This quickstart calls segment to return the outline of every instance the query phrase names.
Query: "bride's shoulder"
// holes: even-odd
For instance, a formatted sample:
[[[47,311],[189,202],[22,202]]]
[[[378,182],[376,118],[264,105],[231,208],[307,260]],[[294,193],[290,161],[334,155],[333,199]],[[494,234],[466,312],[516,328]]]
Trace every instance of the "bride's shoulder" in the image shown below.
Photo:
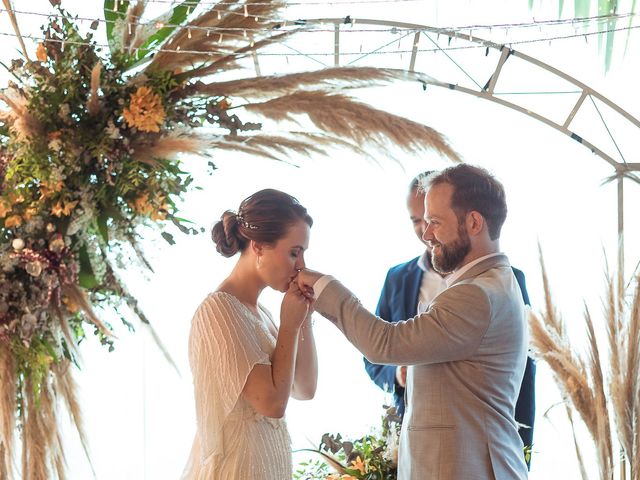
[[[236,316],[238,311],[237,301],[233,295],[220,291],[215,291],[208,294],[199,305],[196,311],[196,316],[219,317],[223,317]]]

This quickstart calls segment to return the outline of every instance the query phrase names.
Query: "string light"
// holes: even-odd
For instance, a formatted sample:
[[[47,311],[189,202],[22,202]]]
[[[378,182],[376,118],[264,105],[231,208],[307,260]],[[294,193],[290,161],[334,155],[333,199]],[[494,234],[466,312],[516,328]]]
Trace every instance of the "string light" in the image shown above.
[[[563,26],[569,24],[573,26],[577,23],[588,23],[592,21],[607,22],[638,16],[634,12],[624,14],[616,14],[574,18],[570,19],[540,20],[533,19],[533,22],[493,24],[481,24],[447,27],[441,29],[453,32],[457,32],[469,30],[487,30],[491,33],[492,29],[505,29],[507,37],[511,28],[529,28],[534,27],[539,29],[543,26]],[[256,24],[261,18],[271,24],[249,29],[256,31],[266,31],[271,30],[274,23],[286,26],[287,20],[255,15]],[[49,18],[63,18],[63,15],[29,11],[14,10],[15,15],[26,15],[41,16]],[[167,27],[172,28],[182,27],[185,25],[153,21],[149,22],[136,22],[141,26],[151,25],[157,28]],[[81,20],[109,24],[114,24],[116,20],[97,19],[85,17],[77,17],[77,20]],[[192,25],[188,28],[205,31],[222,29],[222,27]],[[245,12],[226,12],[231,15],[248,16],[245,5]],[[217,14],[218,20],[222,20],[221,13],[218,9]],[[352,27],[356,23],[356,19],[350,19]],[[375,29],[366,30],[360,30],[356,31],[384,31]],[[8,12],[6,8],[0,8],[0,12]],[[233,30],[235,27],[227,27],[223,30]],[[115,9],[111,12],[121,13]],[[400,27],[392,27],[396,30]],[[255,3],[251,5],[260,5]]]
[[[507,42],[510,48],[514,45],[520,45],[561,40],[572,39],[582,37],[586,39],[590,36],[603,34],[613,32],[634,30],[640,28],[640,25],[637,25],[577,34],[558,36],[547,38],[541,38]],[[95,46],[101,48],[109,48],[108,44],[97,44],[81,41],[74,41],[66,39],[59,39],[47,38],[30,35],[22,35],[23,38],[38,42],[46,41],[60,43],[64,50],[65,44],[85,46]],[[417,52],[435,52],[453,50],[466,50],[471,49],[486,48],[488,45],[484,42],[473,45],[459,45],[453,46],[422,49],[418,49]],[[217,56],[221,51],[217,51],[182,50],[179,46],[174,49],[169,49],[159,48],[153,52],[207,55],[208,56]],[[316,56],[333,56],[334,52],[304,53],[291,53],[261,52],[260,56],[303,56],[307,57]],[[366,52],[367,55],[377,54],[378,55],[386,55],[404,53],[411,53],[413,50],[402,50],[384,51],[376,50],[378,51]],[[0,36],[17,38],[16,33],[0,32]],[[345,56],[362,55],[360,52],[341,52],[340,55]],[[150,50],[143,48],[136,48],[132,51],[141,51],[145,52]],[[422,29],[415,29],[414,31],[423,31],[426,33],[433,33]],[[224,35],[220,34],[220,41],[221,43]],[[314,31],[308,31],[308,33],[314,33]],[[495,45],[491,42],[485,42],[493,45]],[[325,30],[327,32],[334,30]]]

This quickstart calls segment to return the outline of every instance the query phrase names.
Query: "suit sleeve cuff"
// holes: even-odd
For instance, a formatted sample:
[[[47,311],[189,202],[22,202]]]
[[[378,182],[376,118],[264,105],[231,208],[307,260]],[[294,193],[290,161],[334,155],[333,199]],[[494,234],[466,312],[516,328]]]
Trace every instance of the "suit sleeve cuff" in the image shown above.
[[[314,294],[314,299],[318,299],[322,292],[330,282],[334,281],[335,279],[332,275],[325,275],[318,279],[313,286]]]

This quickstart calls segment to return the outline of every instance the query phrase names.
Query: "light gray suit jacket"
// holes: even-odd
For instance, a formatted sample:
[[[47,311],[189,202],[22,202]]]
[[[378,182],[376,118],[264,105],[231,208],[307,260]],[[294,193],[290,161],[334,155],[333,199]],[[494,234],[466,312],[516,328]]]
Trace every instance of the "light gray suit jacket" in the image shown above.
[[[398,480],[519,480],[527,478],[527,469],[523,459],[523,447],[514,418],[515,406],[525,367],[528,340],[521,293],[506,256],[498,255],[484,260],[474,266],[434,299],[425,313],[403,322],[388,323],[366,310],[352,293],[337,281],[330,282],[321,293],[315,304],[316,310],[335,323],[353,345],[361,351],[369,361],[380,364],[409,365],[406,392],[407,407],[401,433]]]

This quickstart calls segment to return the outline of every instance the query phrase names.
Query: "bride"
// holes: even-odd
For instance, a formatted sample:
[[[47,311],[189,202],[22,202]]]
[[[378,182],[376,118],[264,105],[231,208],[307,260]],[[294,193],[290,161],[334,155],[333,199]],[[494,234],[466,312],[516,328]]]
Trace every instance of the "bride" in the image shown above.
[[[277,190],[267,189],[253,194],[242,202],[237,214],[227,210],[213,228],[212,236],[218,252],[228,258],[241,252],[233,271],[201,304],[193,317],[189,341],[189,358],[193,376],[196,410],[197,430],[189,460],[183,474],[184,480],[282,480],[291,478],[292,470],[290,439],[283,416],[290,396],[301,400],[314,398],[317,381],[317,357],[310,319],[311,309],[310,300],[301,293],[294,281],[298,271],[304,268],[304,253],[308,246],[312,219],[294,197]],[[270,314],[257,300],[265,286],[284,292],[278,327]]]

